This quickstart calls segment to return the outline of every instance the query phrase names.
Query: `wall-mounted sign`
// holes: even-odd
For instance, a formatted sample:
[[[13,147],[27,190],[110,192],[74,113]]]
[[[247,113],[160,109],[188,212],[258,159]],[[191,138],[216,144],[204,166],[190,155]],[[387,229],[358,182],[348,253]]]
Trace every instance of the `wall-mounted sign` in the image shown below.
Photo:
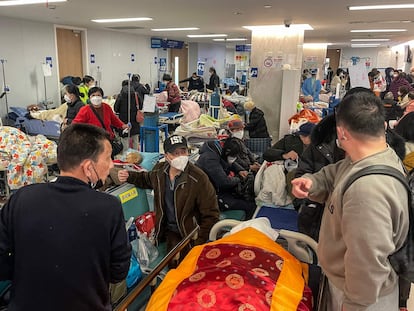
[[[163,49],[169,48],[178,49],[182,49],[184,45],[184,41],[172,40],[168,39],[156,38],[151,38],[151,48],[165,48]]]
[[[255,78],[257,78],[258,74],[258,69],[257,67],[254,67],[250,68],[250,77]]]
[[[46,58],[46,64],[47,64],[52,68],[53,67],[52,62],[52,57],[48,56]]]
[[[204,75],[205,67],[205,63],[200,61],[198,61],[197,66],[197,75],[202,76]]]
[[[167,65],[166,58],[161,58],[159,59],[160,69],[158,69],[162,72],[165,72],[167,69]]]

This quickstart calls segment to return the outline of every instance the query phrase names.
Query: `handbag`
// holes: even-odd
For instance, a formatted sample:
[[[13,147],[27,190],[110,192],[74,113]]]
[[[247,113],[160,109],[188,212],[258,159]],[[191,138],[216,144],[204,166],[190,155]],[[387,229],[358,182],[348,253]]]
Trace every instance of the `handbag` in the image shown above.
[[[115,137],[112,141],[111,139],[112,151],[112,157],[122,152],[123,150],[123,145],[119,137]],[[90,108],[96,116],[100,122],[102,126],[103,129],[106,130],[103,120],[97,112],[92,105],[89,105]]]
[[[144,121],[144,114],[139,108],[139,100],[136,92],[133,94],[135,94],[136,108],[137,106],[136,121],[138,123],[143,123]]]

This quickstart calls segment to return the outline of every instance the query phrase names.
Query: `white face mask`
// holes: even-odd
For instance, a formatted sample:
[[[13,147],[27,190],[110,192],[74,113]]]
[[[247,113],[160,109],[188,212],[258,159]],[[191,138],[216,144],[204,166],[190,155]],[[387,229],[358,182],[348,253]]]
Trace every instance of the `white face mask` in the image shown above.
[[[101,106],[102,102],[102,97],[100,96],[94,96],[90,98],[91,103],[92,105],[97,107]]]
[[[68,103],[71,103],[71,99],[70,99],[69,95],[65,94],[64,96],[64,100]]]
[[[172,167],[176,168],[177,170],[184,171],[187,165],[189,160],[188,156],[179,156],[170,161]]]
[[[239,138],[237,139],[242,139],[244,135],[244,131],[242,130],[240,131],[232,132],[232,137]]]

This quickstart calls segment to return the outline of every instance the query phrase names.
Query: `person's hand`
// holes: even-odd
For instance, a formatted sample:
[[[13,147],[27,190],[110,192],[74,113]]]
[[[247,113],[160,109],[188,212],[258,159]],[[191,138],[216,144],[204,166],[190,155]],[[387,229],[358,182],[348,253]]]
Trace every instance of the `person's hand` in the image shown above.
[[[243,177],[241,178],[246,178],[248,174],[248,172],[246,171],[241,171],[237,174],[239,174],[239,176]]]
[[[254,172],[257,172],[260,168],[260,164],[256,162],[252,165],[250,165],[250,170]]]
[[[300,199],[307,198],[309,195],[309,191],[312,186],[312,180],[307,178],[304,178],[300,177],[302,178],[297,178],[292,180],[291,182],[292,186],[292,193],[296,198]]]
[[[122,127],[123,130],[128,129],[130,129],[130,125],[128,124],[123,124]]]
[[[122,183],[126,182],[129,176],[129,172],[126,170],[119,170],[118,173],[118,178],[121,183]]]
[[[282,155],[283,159],[288,160],[286,159],[297,160],[298,158],[298,154],[293,150],[289,151],[289,152]]]

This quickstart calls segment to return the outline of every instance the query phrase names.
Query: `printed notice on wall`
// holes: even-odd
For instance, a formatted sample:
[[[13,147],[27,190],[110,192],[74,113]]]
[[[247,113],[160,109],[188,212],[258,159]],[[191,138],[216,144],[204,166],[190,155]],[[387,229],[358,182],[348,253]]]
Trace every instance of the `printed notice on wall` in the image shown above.
[[[349,69],[349,73],[351,85],[352,88],[357,87],[364,87],[369,89],[370,87],[369,81],[368,78],[368,74],[367,69],[364,62],[360,62],[355,65],[348,68]]]

